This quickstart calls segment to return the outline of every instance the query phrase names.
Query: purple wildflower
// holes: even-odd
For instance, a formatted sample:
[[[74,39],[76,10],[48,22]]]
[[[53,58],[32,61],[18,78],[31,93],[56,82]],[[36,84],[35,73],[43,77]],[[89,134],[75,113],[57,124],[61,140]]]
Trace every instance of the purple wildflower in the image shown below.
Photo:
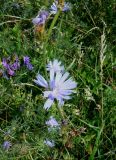
[[[11,66],[12,70],[18,70],[20,67],[20,63],[18,62],[14,62]]]
[[[9,76],[14,76],[16,69],[17,71],[20,67],[20,63],[18,57],[16,57],[15,61],[12,65],[10,62],[10,57],[6,59],[4,57],[3,59],[2,64],[6,70],[7,72],[7,74],[11,75]]]
[[[7,150],[11,147],[11,143],[8,141],[4,141],[3,145],[3,149]]]
[[[17,56],[15,62],[11,65],[11,69],[14,70],[18,70],[20,67],[20,63],[18,58]]]
[[[77,85],[78,84],[71,79],[73,78],[69,78],[68,80],[69,74],[67,71],[65,74],[64,74],[60,72],[57,72],[55,76],[54,77],[50,77],[49,83],[47,83],[47,82],[39,73],[37,76],[37,80],[34,80],[35,83],[41,86],[46,88],[46,91],[44,91],[44,97],[47,98],[48,98],[44,105],[44,108],[48,110],[52,105],[53,104],[55,99],[59,102],[59,106],[62,106],[64,104],[64,100],[72,99],[71,98],[70,96],[73,92],[74,94],[74,89],[75,89]]]
[[[9,67],[7,71],[10,76],[14,76],[15,72],[14,70],[13,70]]]
[[[3,58],[2,64],[4,67],[4,68],[8,69],[9,65],[7,62],[7,59],[5,58]]]
[[[32,20],[32,23],[35,25],[43,25],[46,21],[49,15],[49,12],[45,11],[40,11],[38,15]]]
[[[34,69],[33,68],[32,64],[30,62],[30,57],[26,56],[23,57],[24,65],[26,65],[26,67],[30,70]]]
[[[24,56],[23,59],[25,65],[29,64],[30,62],[30,58],[28,56]]]
[[[55,144],[53,140],[49,141],[47,138],[44,142],[44,144],[45,144],[52,148],[53,146],[54,148]]]
[[[57,123],[56,119],[51,116],[49,120],[47,122],[46,120],[46,125],[50,126],[51,127],[55,127],[59,126],[58,121]]]
[[[29,70],[33,70],[33,67],[31,63],[30,63],[26,65],[28,69]]]

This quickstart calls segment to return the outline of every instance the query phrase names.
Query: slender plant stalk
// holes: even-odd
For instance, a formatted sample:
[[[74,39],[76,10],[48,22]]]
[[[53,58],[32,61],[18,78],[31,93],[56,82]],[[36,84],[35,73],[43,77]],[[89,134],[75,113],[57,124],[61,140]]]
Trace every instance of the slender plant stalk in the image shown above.
[[[103,30],[103,33],[101,37],[101,43],[100,58],[100,72],[101,86],[101,127],[100,131],[98,131],[97,137],[95,143],[92,153],[90,156],[89,160],[94,160],[94,157],[98,149],[99,143],[101,137],[102,131],[103,133],[104,123],[104,107],[103,109],[104,105],[103,102],[104,104],[103,91],[103,67],[105,58],[105,54],[104,56],[106,49],[106,45],[105,34]]]
[[[103,33],[101,37],[101,45],[100,58],[100,71],[101,69],[100,73],[101,85],[101,121],[103,125],[103,118],[104,120],[103,116],[104,112],[103,105],[103,68],[105,57],[104,52],[105,54],[106,49],[106,45],[105,34],[103,30]]]
[[[52,22],[48,31],[47,37],[45,43],[46,45],[51,35],[53,27],[54,27],[57,20],[59,16],[61,11],[59,10],[55,16]]]
[[[104,126],[104,124],[102,124],[102,126],[100,130],[101,131],[98,131],[97,137],[95,143],[92,153],[89,158],[89,160],[94,160],[94,157],[98,149],[100,139]]]
[[[61,116],[62,119],[65,119],[63,108],[59,107],[58,108],[58,104],[56,105],[58,110],[58,111]]]
[[[60,14],[60,9],[55,16],[52,22],[48,31],[47,37],[46,37],[44,45],[43,56],[44,60],[45,72],[46,79],[48,79],[47,74],[46,68],[47,54],[46,50],[48,41],[51,35],[52,31],[52,30],[54,27]]]

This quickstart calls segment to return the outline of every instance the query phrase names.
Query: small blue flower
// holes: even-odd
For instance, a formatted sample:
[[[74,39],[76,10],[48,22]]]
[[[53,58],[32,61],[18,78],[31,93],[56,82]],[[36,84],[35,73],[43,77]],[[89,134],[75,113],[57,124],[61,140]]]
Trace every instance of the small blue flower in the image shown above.
[[[4,141],[3,145],[3,149],[7,150],[11,147],[11,143],[8,141]]]
[[[51,127],[58,127],[59,125],[55,118],[53,118],[52,115],[48,121],[47,120],[45,124]]]
[[[59,1],[55,0],[55,2],[53,2],[52,6],[51,4],[51,14],[56,14],[58,10],[58,2]],[[64,6],[60,9],[64,12],[67,11],[71,9],[70,4],[68,2],[64,2]]]
[[[32,20],[32,23],[35,25],[43,25],[46,21],[49,15],[49,12],[45,11],[40,11],[38,15]]]
[[[68,11],[72,8],[71,7],[69,3],[68,2],[66,3],[65,1],[64,6],[62,10],[63,12]]]
[[[54,1],[53,4],[51,6],[51,14],[56,14],[58,10],[57,5]]]
[[[53,140],[49,141],[51,140],[46,139],[44,142],[44,144],[45,144],[50,147],[51,147],[51,148],[55,146],[55,144]]]

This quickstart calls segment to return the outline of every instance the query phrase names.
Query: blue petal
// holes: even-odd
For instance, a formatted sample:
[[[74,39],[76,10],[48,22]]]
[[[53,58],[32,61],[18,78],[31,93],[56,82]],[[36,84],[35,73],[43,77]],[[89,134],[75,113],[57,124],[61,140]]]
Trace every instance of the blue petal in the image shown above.
[[[54,77],[55,73],[53,69],[51,69],[50,72],[50,81],[53,81],[54,79]]]
[[[46,80],[39,74],[37,76],[37,80],[34,80],[35,83],[43,87],[48,88],[48,84]]]
[[[60,83],[62,83],[68,78],[69,74],[67,71],[62,77],[60,81]]]
[[[44,109],[48,110],[52,105],[54,101],[55,100],[48,99],[47,100],[44,105]]]
[[[60,84],[59,82],[62,76],[63,75],[59,72],[56,73],[55,81],[55,85],[59,85],[57,84],[61,85]]]

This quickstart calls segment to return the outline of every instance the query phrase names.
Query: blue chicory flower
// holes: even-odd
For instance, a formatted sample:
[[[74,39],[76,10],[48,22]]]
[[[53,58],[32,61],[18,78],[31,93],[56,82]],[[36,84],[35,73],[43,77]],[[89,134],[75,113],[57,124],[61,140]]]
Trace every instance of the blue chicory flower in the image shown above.
[[[51,116],[49,120],[48,121],[47,120],[45,124],[51,127],[58,127],[59,125],[55,118]]]
[[[35,25],[43,25],[46,21],[49,15],[49,12],[47,11],[40,11],[38,15],[32,20],[32,23]]]
[[[44,144],[45,144],[50,147],[51,147],[51,148],[55,146],[55,144],[53,140],[49,141],[51,140],[46,139],[44,142]]]
[[[55,99],[59,102],[59,106],[62,106],[64,104],[64,100],[72,99],[71,98],[70,96],[73,92],[74,94],[74,89],[76,88],[77,84],[76,82],[71,79],[73,78],[69,78],[68,80],[69,74],[68,72],[67,72],[63,74],[64,73],[58,72],[57,72],[54,77],[50,77],[49,84],[39,73],[36,78],[38,79],[33,81],[35,82],[35,83],[41,86],[46,88],[46,91],[42,92],[44,93],[44,97],[47,98],[48,98],[44,105],[44,108],[48,110],[52,105],[53,104]]]
[[[7,150],[11,147],[11,143],[8,141],[4,141],[3,145],[3,149]]]
[[[68,2],[66,3],[65,1],[64,6],[62,10],[64,12],[69,11],[71,8],[70,4]]]
[[[51,6],[51,14],[56,14],[58,10],[58,2],[59,1],[55,0]],[[67,11],[71,9],[70,4],[68,2],[64,2],[64,6],[60,9],[64,12]]]

